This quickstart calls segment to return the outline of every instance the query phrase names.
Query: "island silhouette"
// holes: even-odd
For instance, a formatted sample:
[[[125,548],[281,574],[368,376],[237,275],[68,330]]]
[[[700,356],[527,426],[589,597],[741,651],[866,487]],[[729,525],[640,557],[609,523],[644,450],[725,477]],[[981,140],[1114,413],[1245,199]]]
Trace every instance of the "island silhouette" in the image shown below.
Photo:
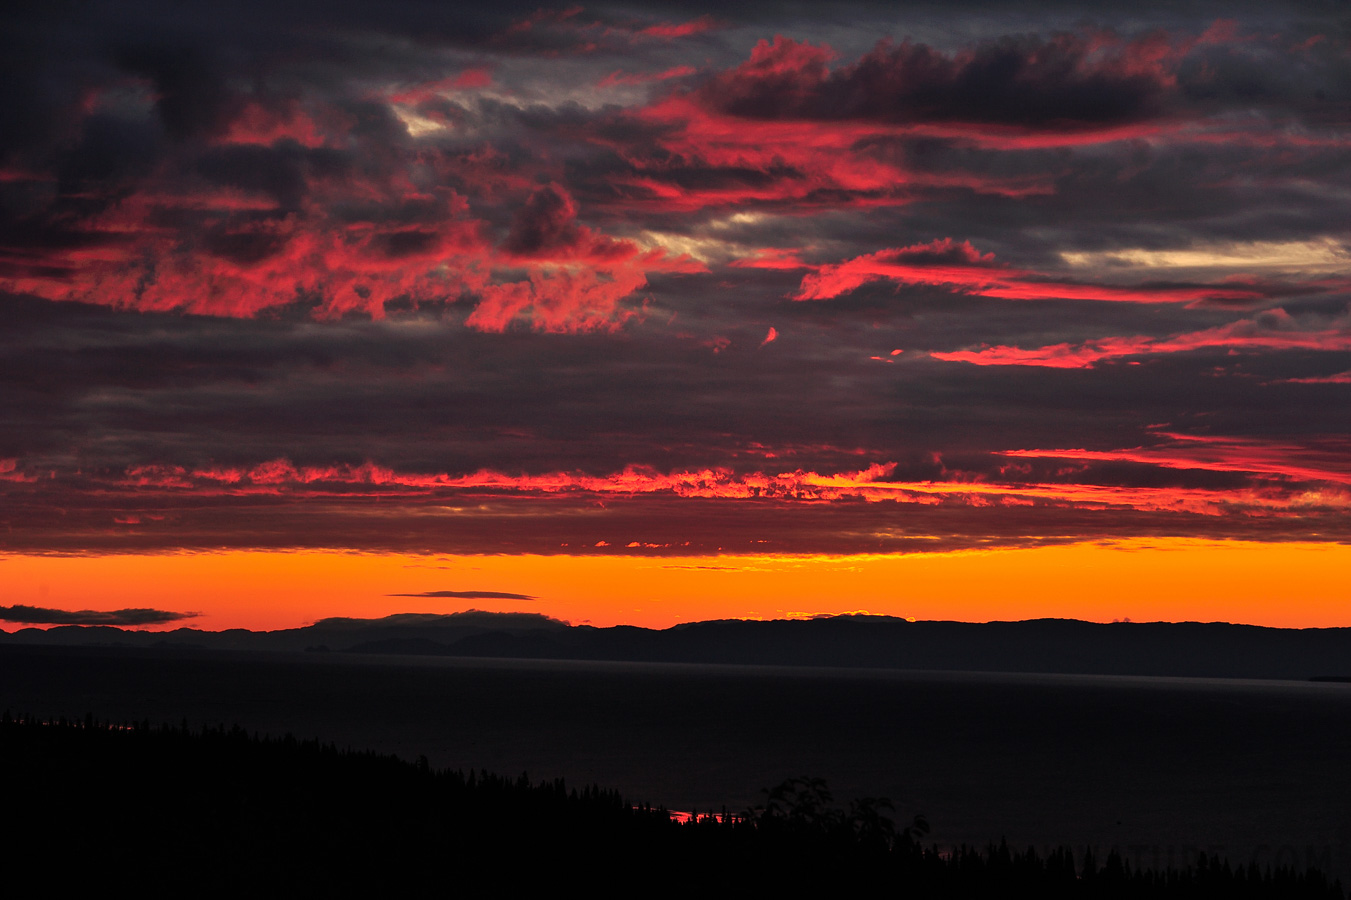
[[[268,650],[495,658],[661,662],[1200,677],[1337,680],[1351,675],[1351,628],[1288,629],[1235,624],[1190,622],[1102,623],[1063,619],[998,622],[915,621],[887,616],[844,615],[788,620],[717,620],[688,623],[661,630],[627,625],[608,627],[570,624],[535,613],[499,613],[471,610],[447,614],[404,613],[374,619],[326,618],[306,627],[258,632],[241,629],[210,631],[187,627],[157,632],[104,625],[65,625],[0,633],[0,644],[87,645],[138,647],[171,646],[186,650]]]

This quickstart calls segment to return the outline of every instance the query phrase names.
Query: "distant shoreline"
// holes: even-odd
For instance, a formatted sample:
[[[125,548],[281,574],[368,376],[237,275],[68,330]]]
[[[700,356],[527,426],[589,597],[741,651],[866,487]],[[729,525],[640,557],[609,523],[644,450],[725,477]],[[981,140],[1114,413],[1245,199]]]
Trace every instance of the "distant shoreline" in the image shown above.
[[[1346,682],[1351,676],[1340,674],[1351,657],[1351,628],[1285,629],[1218,623],[1099,623],[1060,619],[978,623],[922,621],[867,615],[848,615],[802,620],[718,620],[689,623],[667,628],[574,626],[539,614],[468,612],[444,615],[404,614],[377,619],[325,619],[307,627],[266,632],[237,629],[215,632],[186,628],[154,632],[103,626],[64,625],[48,629],[28,628],[0,635],[0,646],[42,645],[172,647],[188,652],[218,650],[279,651],[368,655],[788,666],[1257,679]]]

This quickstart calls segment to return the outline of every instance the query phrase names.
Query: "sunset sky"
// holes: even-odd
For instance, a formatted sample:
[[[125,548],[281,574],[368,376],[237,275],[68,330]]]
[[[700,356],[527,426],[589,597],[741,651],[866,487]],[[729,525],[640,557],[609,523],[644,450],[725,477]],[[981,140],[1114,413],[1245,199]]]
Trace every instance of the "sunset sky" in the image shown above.
[[[293,627],[330,615],[521,609],[599,625],[864,611],[930,619],[1218,620],[1289,626],[1351,625],[1351,27],[1344,3],[669,3],[581,5],[249,1],[9,4],[0,24],[0,627],[59,621],[54,612],[155,609],[154,627]]]

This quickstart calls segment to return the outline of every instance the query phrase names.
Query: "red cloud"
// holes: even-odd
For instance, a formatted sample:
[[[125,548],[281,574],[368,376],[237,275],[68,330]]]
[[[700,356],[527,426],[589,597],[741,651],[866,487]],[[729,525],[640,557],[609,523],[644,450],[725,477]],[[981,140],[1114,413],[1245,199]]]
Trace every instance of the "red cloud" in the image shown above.
[[[516,321],[528,323],[537,330],[551,332],[614,330],[634,315],[635,311],[619,309],[621,301],[646,284],[645,275],[636,267],[624,267],[605,275],[591,268],[533,272],[528,281],[487,285],[482,288],[482,300],[466,321],[467,325],[483,331],[502,332]]]
[[[621,301],[646,285],[646,271],[693,273],[707,271],[703,265],[686,257],[670,259],[660,251],[643,251],[631,242],[614,240],[576,223],[576,202],[560,185],[550,184],[536,190],[519,210],[502,249],[512,259],[536,263],[527,281],[484,285],[479,289],[483,299],[465,323],[485,331],[502,331],[515,321],[523,321],[544,332],[616,329],[635,313],[619,309]]]
[[[1279,383],[1306,384],[1351,384],[1351,370],[1326,376],[1320,376],[1297,378],[1282,379]]]
[[[713,30],[717,27],[713,19],[706,15],[689,21],[676,23],[660,23],[645,27],[635,33],[639,35],[669,40],[692,36]]]
[[[646,272],[706,272],[701,263],[609,237],[576,222],[577,206],[558,184],[537,189],[522,205],[505,244],[495,247],[485,223],[472,215],[467,199],[447,187],[418,192],[396,175],[385,181],[355,178],[340,182],[312,175],[305,185],[306,199],[288,212],[266,194],[218,190],[200,195],[147,192],[134,194],[86,224],[86,241],[17,259],[0,260],[0,287],[60,300],[74,300],[140,310],[179,310],[201,314],[245,317],[301,301],[323,318],[358,312],[380,317],[390,302],[435,303],[467,296],[480,302],[466,324],[486,330],[501,330],[514,322],[546,331],[612,330],[633,314],[620,308],[623,301],[646,284]],[[349,209],[367,207],[367,218],[351,217]],[[180,222],[178,229],[157,224],[165,220]]]
[[[728,263],[731,267],[785,270],[806,268],[810,267],[799,258],[800,250],[788,248],[760,248],[755,250],[752,256],[735,259]]]
[[[141,490],[189,491],[196,496],[286,495],[292,497],[352,497],[386,495],[432,499],[460,493],[485,497],[576,495],[668,495],[680,498],[805,503],[863,502],[961,506],[1056,505],[1089,509],[1128,509],[1221,515],[1239,509],[1296,512],[1310,501],[1305,492],[1263,482],[1243,490],[1133,486],[1005,480],[892,481],[896,463],[875,464],[861,470],[828,474],[799,470],[778,473],[738,472],[722,468],[664,473],[636,465],[603,477],[561,472],[516,476],[484,469],[468,475],[402,473],[367,462],[360,466],[298,467],[283,459],[244,469],[199,469],[190,472],[178,467],[141,467],[127,471],[125,485]],[[1351,483],[1351,472],[1345,467],[1345,447],[1310,449],[1234,439],[1213,439],[1163,434],[1176,445],[1126,451],[1040,450],[1005,450],[999,455],[1141,462],[1169,468],[1205,468],[1337,485]],[[1351,496],[1328,487],[1318,502],[1351,506]]]
[[[607,180],[615,208],[676,212],[759,204],[798,214],[818,209],[899,205],[949,189],[1021,198],[1055,191],[1053,173],[1003,174],[911,166],[897,149],[915,138],[997,150],[1067,147],[1146,139],[1180,142],[1254,140],[1279,146],[1300,145],[1304,136],[1243,131],[1229,119],[1199,117],[1180,95],[1176,76],[1188,51],[1226,37],[1222,27],[1199,37],[1172,36],[1155,31],[1127,41],[1105,32],[1011,37],[946,54],[922,44],[881,42],[855,62],[833,68],[834,50],[780,36],[757,44],[746,61],[711,77],[695,89],[678,91],[629,115],[655,131],[654,148],[626,145],[613,148],[631,168]],[[1342,143],[1341,137],[1312,136],[1307,141]]]
[[[492,85],[492,77],[489,69],[481,67],[467,69],[455,75],[434,81],[415,85],[397,90],[389,95],[390,102],[407,105],[416,105],[443,93],[457,90],[486,88]]]
[[[931,285],[980,296],[1005,299],[1073,299],[1143,303],[1185,303],[1201,301],[1255,301],[1268,295],[1258,290],[1227,285],[1184,287],[1132,288],[1054,280],[1039,273],[1011,268],[995,262],[993,254],[981,254],[968,242],[956,243],[950,237],[925,244],[882,250],[839,263],[820,266],[804,278],[794,300],[818,300],[835,298],[872,281],[887,280],[902,285]]]
[[[577,206],[570,194],[560,184],[552,183],[535,190],[517,212],[502,250],[512,256],[527,259],[583,259],[597,264],[606,260],[627,259],[637,255],[639,249],[631,243],[613,240],[576,223]]]
[[[837,54],[827,46],[816,46],[777,36],[771,42],[761,39],[755,46],[748,61],[718,76],[699,89],[698,96],[707,107],[735,114],[751,113],[760,118],[812,118],[807,116],[789,114],[825,82],[829,77],[827,65]],[[766,104],[764,109],[747,110],[747,106],[756,101]]]
[[[903,136],[908,128],[870,122],[746,119],[711,110],[690,95],[677,93],[632,113],[638,123],[654,130],[659,152],[625,146],[615,147],[632,169],[610,176],[609,187],[620,195],[609,204],[618,209],[632,208],[670,213],[751,205],[769,206],[793,214],[807,214],[823,208],[844,209],[902,205],[930,191],[956,189],[1013,197],[1050,193],[1054,184],[1049,174],[996,176],[959,171],[913,171],[898,156],[877,150],[877,142]]]
[[[930,353],[936,359],[982,365],[1017,365],[1059,368],[1088,368],[1101,361],[1135,355],[1173,353],[1220,347],[1249,350],[1298,350],[1351,351],[1351,328],[1345,325],[1329,330],[1303,330],[1284,310],[1277,308],[1251,319],[1246,319],[1215,328],[1159,339],[1142,336],[1106,338],[1077,344],[1065,343],[1027,349],[1009,346],[983,346],[979,349]]]
[[[474,67],[444,79],[368,93],[339,102],[313,94],[279,100],[260,91],[230,96],[214,111],[203,141],[167,144],[147,172],[97,191],[64,197],[83,211],[74,216],[51,206],[42,222],[19,222],[6,235],[60,231],[42,247],[22,236],[0,251],[0,289],[127,308],[244,316],[289,305],[311,306],[319,316],[382,315],[387,304],[478,303],[470,326],[499,329],[514,323],[552,330],[617,327],[651,272],[702,272],[696,261],[653,253],[582,223],[574,196],[562,184],[567,168],[483,143],[440,144],[412,139],[386,103],[430,104],[435,93],[490,84],[488,70]],[[630,113],[584,121],[570,137],[614,151],[625,167],[605,177],[604,192],[577,193],[609,216],[635,209],[666,215],[715,207],[769,206],[790,214],[906,203],[951,189],[1017,197],[1053,191],[1053,175],[915,171],[893,142],[909,136],[953,135],[1010,146],[1022,142],[1116,140],[1143,130],[1182,127],[1154,113],[1171,87],[1179,55],[1198,42],[1233,38],[1221,28],[1188,43],[1154,33],[1130,42],[1097,33],[1003,40],[955,52],[884,41],[852,63],[836,66],[831,49],[780,37],[759,43],[744,63]],[[872,281],[936,285],[983,296],[1017,299],[1048,297],[1136,302],[1247,301],[1273,296],[1274,288],[1240,284],[1135,288],[1069,282],[999,264],[969,246],[946,240],[857,256],[810,271],[796,295],[800,299],[829,299]],[[539,12],[510,31],[563,30],[584,41],[670,39],[713,28],[708,18],[681,23],[617,23],[570,10]],[[765,248],[731,265],[759,268],[806,268],[793,251]],[[57,182],[55,177],[6,169],[0,178]],[[518,210],[504,241],[500,229],[508,203]],[[693,71],[679,65],[645,79],[673,77]]]
[[[1347,485],[1351,483],[1351,448],[1343,438],[1329,439],[1309,445],[1235,437],[1191,435],[1159,431],[1157,435],[1165,440],[1159,445],[1121,450],[1095,451],[1080,449],[1043,450],[1037,449],[1002,451],[1001,456],[1135,462],[1175,469],[1200,469],[1274,476],[1291,480],[1324,482]]]
[[[801,468],[772,471],[706,467],[664,471],[636,465],[596,476],[573,471],[421,473],[374,464],[296,465],[282,458],[247,466],[138,466],[123,473],[63,472],[7,487],[14,516],[7,542],[12,547],[121,550],[173,547],[410,547],[471,552],[551,552],[606,542],[617,553],[686,548],[792,552],[924,552],[1142,534],[1282,540],[1316,533],[1324,540],[1344,538],[1351,502],[1344,442],[1264,442],[1161,434],[1155,446],[1128,450],[1013,450],[1003,457],[1063,459],[1062,470],[1040,479],[1033,464],[994,466],[985,475],[944,470],[941,480],[903,480],[890,462],[829,472]],[[1246,487],[1193,487],[1185,474],[1152,480],[1147,486],[1092,482],[1097,469],[1083,464],[1100,458],[1168,469],[1208,468],[1246,475]]]
[[[21,470],[17,459],[0,459],[0,481],[5,481],[19,483],[31,483],[37,481],[37,476],[27,474]]]
[[[555,54],[563,50],[584,55],[602,49],[619,50],[637,43],[655,40],[669,41],[704,33],[718,27],[708,15],[684,22],[661,22],[645,25],[640,22],[627,22],[585,17],[583,7],[576,6],[558,10],[542,9],[512,24],[500,37],[498,42],[504,45],[523,44],[530,47],[532,41],[541,42],[546,54]]]
[[[603,88],[621,85],[635,85],[656,82],[685,77],[693,74],[697,71],[693,66],[682,65],[654,73],[623,73],[619,71],[612,72],[600,81],[597,86]]]
[[[294,101],[275,106],[253,101],[245,104],[238,114],[233,118],[218,139],[221,144],[252,144],[269,145],[280,140],[291,140],[310,148],[322,147],[326,142],[326,130]]]

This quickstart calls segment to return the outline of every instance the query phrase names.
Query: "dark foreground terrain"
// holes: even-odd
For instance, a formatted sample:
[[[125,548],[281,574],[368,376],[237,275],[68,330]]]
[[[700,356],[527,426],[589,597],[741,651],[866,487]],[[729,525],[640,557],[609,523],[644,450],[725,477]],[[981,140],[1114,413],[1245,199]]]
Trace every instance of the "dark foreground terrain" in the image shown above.
[[[617,792],[592,787],[569,790],[563,782],[432,769],[424,758],[415,762],[290,738],[257,738],[236,727],[227,730],[78,721],[14,720],[7,712],[0,722],[0,767],[14,775],[7,792],[6,852],[27,873],[51,872],[64,887],[139,883],[139,892],[352,894],[502,892],[574,889],[591,895],[686,894],[708,890],[805,895],[878,893],[922,897],[1035,896],[1045,898],[1270,898],[1342,900],[1342,890],[1318,872],[1279,866],[1235,868],[1202,855],[1194,866],[1158,871],[1136,870],[1116,852],[1101,860],[1061,847],[1044,855],[994,846],[942,854],[923,846],[924,821],[895,825],[887,801],[864,799],[837,808],[822,781],[795,778],[767,792],[763,804],[740,815],[675,822],[663,810],[629,805]],[[136,875],[128,879],[127,863],[137,860]]]
[[[1201,852],[1240,865],[1318,867],[1351,884],[1351,685],[1332,683],[442,658],[342,654],[0,646],[0,710],[81,719],[90,712],[104,721],[233,725],[270,735],[293,734],[412,760],[425,755],[433,768],[479,769],[612,787],[631,800],[682,810],[743,809],[762,800],[761,789],[804,774],[825,778],[840,798],[890,796],[903,819],[923,811],[933,827],[927,840],[948,849],[1006,838],[1013,849],[1071,847],[1080,863],[1087,848],[1102,862],[1115,847],[1132,869],[1195,865]],[[124,802],[135,802],[149,786],[171,799],[175,780],[113,780]]]

